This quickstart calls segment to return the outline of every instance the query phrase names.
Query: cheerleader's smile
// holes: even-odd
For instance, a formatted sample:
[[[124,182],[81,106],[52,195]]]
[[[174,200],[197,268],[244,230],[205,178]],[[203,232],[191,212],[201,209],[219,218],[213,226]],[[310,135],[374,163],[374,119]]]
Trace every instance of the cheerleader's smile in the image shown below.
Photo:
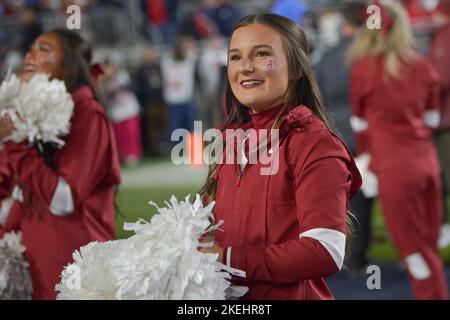
[[[288,86],[288,72],[287,55],[283,43],[282,36],[271,28],[261,24],[256,23],[239,28],[233,33],[230,44],[228,58],[228,77],[230,86],[234,95],[240,103],[250,108],[255,112],[260,112],[282,104],[284,100]]]
[[[23,70],[24,74],[26,72],[31,72],[35,73],[39,70],[37,66],[36,65],[27,63],[27,65],[26,63]]]
[[[249,89],[254,88],[264,83],[265,82],[261,80],[249,79],[248,80],[244,80],[240,81],[241,86],[245,89]]]
[[[30,79],[37,73],[49,73],[51,78],[63,79],[63,69],[62,64],[63,56],[62,49],[57,36],[51,32],[38,37],[30,48],[25,57],[24,66],[22,72],[22,80],[27,81]]]

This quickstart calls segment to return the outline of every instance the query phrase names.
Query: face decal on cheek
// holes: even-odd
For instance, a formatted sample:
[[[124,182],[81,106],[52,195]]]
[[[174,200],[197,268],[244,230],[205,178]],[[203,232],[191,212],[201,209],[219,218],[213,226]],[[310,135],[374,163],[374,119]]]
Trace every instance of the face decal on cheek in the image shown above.
[[[273,59],[269,59],[265,62],[264,67],[264,71],[270,71],[279,70],[281,67],[282,66],[278,60]]]
[[[53,65],[55,64],[57,60],[56,58],[56,54],[52,52],[42,57],[42,61],[41,59],[43,65]]]
[[[272,71],[274,67],[273,64],[273,59],[269,59],[266,63],[265,68],[268,71]]]

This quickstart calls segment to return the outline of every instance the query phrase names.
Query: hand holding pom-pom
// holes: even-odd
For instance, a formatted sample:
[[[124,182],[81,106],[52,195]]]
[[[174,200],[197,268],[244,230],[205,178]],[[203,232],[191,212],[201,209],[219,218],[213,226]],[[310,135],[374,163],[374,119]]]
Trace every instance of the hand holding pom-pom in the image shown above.
[[[74,253],[74,262],[63,271],[61,283],[55,288],[59,291],[58,299],[141,299],[145,300],[176,299],[207,299],[216,300],[245,294],[246,288],[238,290],[230,285],[231,274],[245,277],[245,273],[225,266],[217,260],[221,249],[207,241],[200,241],[205,234],[217,229],[220,224],[210,225],[213,218],[212,210],[214,203],[204,207],[198,194],[193,205],[189,201],[189,197],[183,202],[178,202],[173,196],[165,209],[157,207],[159,214],[154,215],[150,223],[141,220],[134,224],[125,224],[125,230],[133,230],[136,234],[130,238],[102,243],[91,243]],[[74,268],[79,270],[80,279],[78,289],[67,285],[73,275],[69,270]]]
[[[8,115],[3,116],[5,117],[0,116],[0,140],[5,138],[11,135],[15,128],[13,122]]]
[[[37,74],[28,81],[22,82],[14,75],[8,76],[6,80],[0,86],[0,105],[0,116],[4,119],[8,116],[14,125],[13,131],[9,126],[0,132],[0,136],[6,140],[11,140],[18,143],[23,141],[27,141],[31,144],[38,143],[52,143],[58,147],[62,147],[65,144],[61,137],[69,133],[70,125],[70,120],[72,116],[74,105],[71,96],[67,91],[64,82],[57,79],[50,80],[48,74]],[[6,120],[1,121],[9,125]]]
[[[198,250],[203,253],[216,254],[218,255],[217,261],[222,262],[223,260],[223,248],[219,247],[218,245],[214,243],[212,246],[199,247]],[[211,243],[212,239],[202,239],[198,242],[201,244],[206,244]]]

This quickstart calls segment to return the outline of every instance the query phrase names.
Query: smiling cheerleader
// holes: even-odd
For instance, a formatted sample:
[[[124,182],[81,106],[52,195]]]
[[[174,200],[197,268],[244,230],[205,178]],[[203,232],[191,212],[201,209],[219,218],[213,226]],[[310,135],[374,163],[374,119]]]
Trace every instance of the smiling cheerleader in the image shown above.
[[[0,118],[0,137],[5,140],[1,156],[2,162],[0,169],[0,195],[2,200],[13,192],[16,196],[3,225],[0,225],[0,235],[11,230],[20,230],[25,248],[25,256],[30,265],[34,299],[54,299],[56,295],[55,286],[63,269],[72,259],[72,252],[82,246],[92,241],[103,241],[115,239],[114,189],[120,180],[119,164],[112,130],[105,113],[98,101],[98,96],[90,73],[91,47],[76,33],[64,30],[54,30],[39,36],[26,54],[21,81],[30,82],[36,76],[43,73],[49,74],[51,79],[63,80],[74,104],[74,109],[70,124],[70,133],[63,138],[64,146],[60,149],[49,143],[36,143],[30,146],[28,140],[20,143],[6,140],[15,130],[14,123],[7,117]]]
[[[324,279],[342,269],[349,229],[346,225],[349,198],[358,190],[362,180],[352,158],[342,141],[329,129],[318,88],[313,76],[309,59],[309,47],[303,31],[289,19],[273,14],[259,14],[246,17],[234,28],[229,45],[227,107],[229,117],[222,129],[252,129],[258,132],[274,129],[271,133],[279,132],[279,145],[276,149],[272,143],[268,153],[273,155],[273,161],[270,166],[243,161],[250,157],[245,143],[241,153],[233,141],[225,141],[226,148],[234,149],[240,156],[239,162],[213,165],[202,191],[206,201],[216,200],[214,212],[215,219],[224,221],[221,230],[215,231],[216,246],[200,251],[217,253],[224,264],[245,272],[246,278],[234,277],[233,283],[247,285],[250,289],[243,299],[333,299],[332,295]],[[268,169],[268,174],[263,174],[262,168]]]

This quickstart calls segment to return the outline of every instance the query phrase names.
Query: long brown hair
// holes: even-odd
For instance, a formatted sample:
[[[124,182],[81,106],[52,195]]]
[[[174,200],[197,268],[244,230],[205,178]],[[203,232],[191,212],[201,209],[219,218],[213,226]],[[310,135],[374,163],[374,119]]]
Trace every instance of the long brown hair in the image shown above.
[[[92,48],[90,43],[86,40],[76,31],[64,29],[53,29],[47,33],[55,34],[58,37],[63,54],[63,58],[64,82],[69,92],[72,93],[83,86],[89,86],[93,92],[96,100],[105,108],[104,102],[100,93],[91,74],[90,67],[92,60]]]
[[[286,114],[290,108],[300,105],[304,105],[310,108],[316,116],[324,122],[327,127],[330,127],[322,101],[322,97],[311,67],[309,59],[310,48],[304,32],[300,27],[290,20],[282,16],[268,13],[255,14],[244,17],[233,29],[233,33],[239,28],[252,24],[261,24],[270,27],[282,35],[283,43],[286,51],[289,68],[289,79],[288,86],[284,100],[285,102],[274,122],[274,128],[279,126],[282,116]],[[238,101],[231,88],[229,80],[228,79],[225,96],[226,111],[228,116],[224,124],[225,128],[233,124],[241,124],[249,121],[249,109]],[[200,191],[206,202],[210,202],[214,200],[216,189],[215,177],[217,166],[213,163],[210,167],[206,182]]]
[[[252,24],[261,24],[269,27],[278,32],[282,37],[284,47],[286,51],[289,68],[289,80],[283,106],[275,119],[273,127],[278,128],[282,118],[291,108],[300,105],[304,105],[311,109],[314,114],[332,131],[331,125],[328,120],[318,85],[312,70],[309,58],[310,48],[304,32],[300,27],[290,20],[282,16],[268,13],[255,14],[244,17],[234,28],[233,32],[239,28]],[[225,128],[233,124],[239,124],[248,122],[250,120],[248,108],[240,103],[232,91],[229,80],[228,79],[225,98],[226,108],[228,117],[224,124]],[[209,169],[208,175],[205,183],[201,189],[200,193],[206,203],[212,202],[216,194],[216,178],[217,164],[212,164]],[[351,239],[353,232],[352,214],[348,213],[346,221],[348,239]],[[351,240],[346,243],[350,244]]]
[[[63,29],[53,29],[45,34],[55,34],[58,38],[62,50],[63,56],[62,63],[64,78],[63,80],[69,93],[72,93],[83,86],[89,86],[94,94],[95,99],[104,107],[106,107],[92,77],[90,70],[90,66],[92,58],[92,48],[89,42],[82,38],[80,34],[75,31]],[[43,158],[47,166],[56,171],[55,157],[56,148],[52,143],[43,143],[39,142],[35,146]],[[24,187],[24,198],[25,212],[31,212],[39,206],[38,200]]]
[[[57,37],[63,53],[62,65],[64,77],[63,80],[69,93],[72,93],[83,86],[87,86],[90,87],[94,94],[95,99],[105,108],[105,105],[101,95],[96,86],[90,71],[90,66],[92,58],[92,48],[89,42],[82,38],[80,34],[75,31],[63,29],[54,29],[46,33],[49,34],[55,34]],[[40,145],[39,149],[47,165],[53,169],[55,169],[54,156],[56,149],[52,144],[47,143]]]

